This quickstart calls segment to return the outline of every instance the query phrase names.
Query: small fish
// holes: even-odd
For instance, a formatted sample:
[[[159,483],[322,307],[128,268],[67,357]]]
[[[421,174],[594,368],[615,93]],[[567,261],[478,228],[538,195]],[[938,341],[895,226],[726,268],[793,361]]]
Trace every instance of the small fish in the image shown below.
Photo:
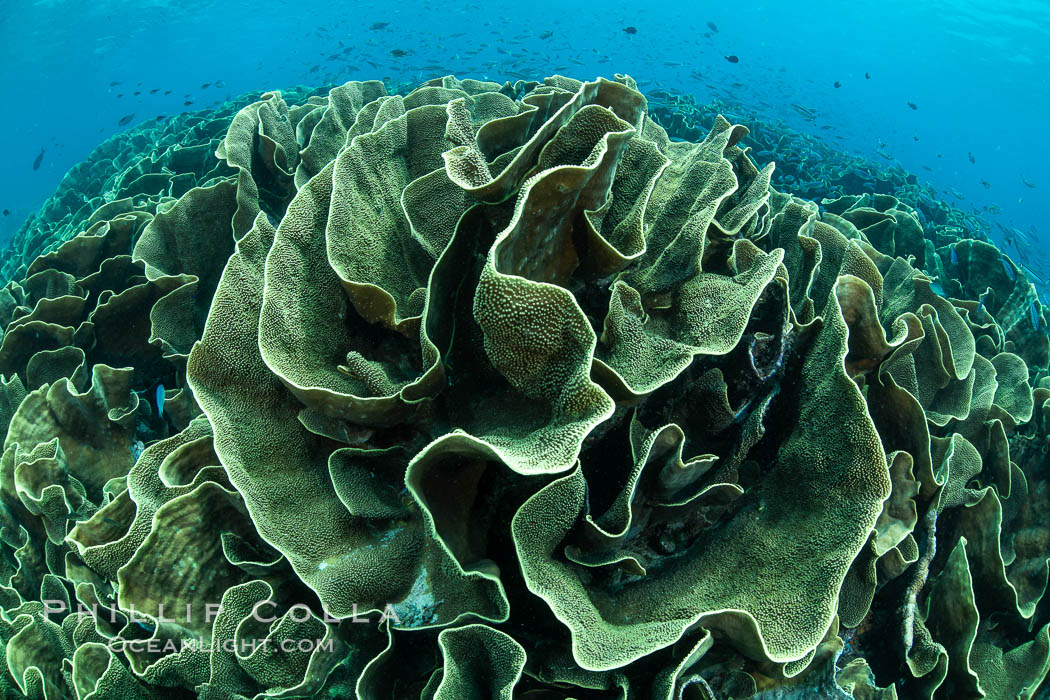
[[[1036,185],[1030,182],[1022,176],[1021,179],[1022,182],[1026,187],[1035,189]]]
[[[214,88],[224,88],[226,84],[223,80],[218,80],[213,83]]]
[[[155,393],[155,400],[158,412],[158,417],[163,417],[166,392],[165,388],[162,383],[159,383],[156,388]]]
[[[3,213],[3,216],[9,216],[10,214],[10,210],[6,209],[4,209],[2,213]]]
[[[989,182],[985,180],[981,180],[980,182],[985,189],[990,189],[991,186]]]
[[[1006,274],[1011,281],[1016,281],[1016,273],[1011,263],[1006,255],[1002,255],[1001,260],[1004,270]]]
[[[1044,285],[1045,281],[1042,277],[1033,271],[1028,265],[1022,264],[1022,267],[1029,278],[1033,279],[1036,283],[1040,285]]]
[[[1039,316],[1034,300],[1030,300],[1029,305],[1030,318],[1035,331],[1039,331],[1040,327],[1040,320]]]
[[[946,297],[947,295],[946,291],[942,283],[939,280],[935,280],[930,283],[930,290],[939,296]]]
[[[913,135],[913,140],[917,142],[919,141],[919,137],[917,135]]]
[[[725,60],[726,60],[731,63],[739,63],[739,58],[735,55],[727,55],[729,56],[724,56]]]
[[[371,25],[369,29],[372,31],[376,31],[385,29],[390,24],[387,22],[376,22]]]
[[[122,83],[119,81],[111,81],[109,84],[110,87],[114,87],[119,85]]]
[[[122,116],[118,122],[118,126],[125,126],[129,124],[135,117],[135,112]]]
[[[976,162],[975,158],[972,152],[968,152],[968,158],[970,163],[971,161],[971,164],[975,164]]]
[[[170,90],[165,90],[163,94],[166,95],[172,94],[171,93],[172,91]]]
[[[719,31],[714,22],[708,21],[707,20],[706,25],[713,33],[719,33]]]
[[[184,102],[184,106],[189,106],[193,104],[193,101],[191,100],[187,100],[185,101]]]
[[[149,92],[150,95],[155,94],[161,90],[158,88],[154,88],[156,89],[151,89]]]
[[[622,29],[625,33],[633,35],[633,34],[637,34],[638,31],[636,27],[632,26],[628,26]]]
[[[987,297],[990,291],[989,287],[985,292],[980,295],[978,305],[975,310],[975,315],[979,313],[983,308]]]
[[[907,102],[907,104],[912,110],[916,110],[919,108],[918,107],[915,103],[911,102]]]
[[[200,87],[200,89],[205,89],[209,88],[211,84],[210,82],[205,82],[207,83],[203,83]]]
[[[951,249],[951,261],[954,266],[959,264],[958,254],[956,248],[953,246]]]
[[[314,73],[318,71],[320,67],[319,65],[314,65],[309,69],[309,73]]]
[[[114,525],[120,525],[120,523],[114,519],[109,517],[103,516],[102,521]]]
[[[141,95],[141,91],[134,91],[133,95],[136,96],[137,96]]]
[[[541,33],[538,38],[541,40],[545,40],[549,39],[553,36],[554,32],[549,30]]]
[[[841,88],[842,85],[841,82],[837,81],[835,81],[833,85],[835,89],[836,88]]]
[[[43,147],[38,155],[35,159],[33,163],[32,169],[35,171],[39,170],[40,166],[41,166],[45,151]]]
[[[865,72],[865,79],[870,79],[871,77],[869,72]]]
[[[400,49],[394,49],[389,52],[392,57],[399,58],[409,55],[410,52]]]

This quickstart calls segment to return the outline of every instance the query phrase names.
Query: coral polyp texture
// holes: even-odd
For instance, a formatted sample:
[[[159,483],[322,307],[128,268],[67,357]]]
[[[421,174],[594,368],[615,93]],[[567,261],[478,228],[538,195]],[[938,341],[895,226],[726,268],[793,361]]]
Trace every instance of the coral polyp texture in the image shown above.
[[[962,238],[889,193],[807,201],[771,186],[775,163],[757,163],[743,127],[718,116],[699,140],[673,138],[653,120],[633,79],[496,83],[446,77],[394,95],[379,81],[258,94],[217,112],[137,129],[94,154],[110,175],[92,180],[75,169],[39,217],[24,227],[4,269],[13,279],[0,292],[0,423],[6,432],[0,469],[0,635],[6,650],[0,685],[11,698],[656,698],[1030,698],[1050,667],[1048,440],[1047,318],[1026,274],[985,239]]]

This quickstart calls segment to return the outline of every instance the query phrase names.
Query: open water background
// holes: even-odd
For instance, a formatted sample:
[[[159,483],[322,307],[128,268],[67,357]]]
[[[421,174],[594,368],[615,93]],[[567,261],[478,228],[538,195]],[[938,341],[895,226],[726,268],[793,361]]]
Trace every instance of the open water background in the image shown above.
[[[562,74],[582,79],[628,72],[646,89],[671,89],[696,95],[700,103],[718,97],[816,135],[842,151],[892,159],[938,189],[944,200],[1032,236],[1038,254],[1050,243],[1048,157],[1050,153],[1050,51],[1050,2],[1031,0],[883,0],[878,3],[769,1],[744,3],[650,2],[376,2],[161,0],[0,0],[0,81],[6,94],[0,114],[0,205],[0,246],[52,192],[67,170],[111,134],[150,118],[209,107],[245,91],[376,78],[415,82],[445,74],[499,80]],[[818,113],[815,123],[804,120],[792,102]],[[128,127],[117,122],[133,113]],[[32,166],[43,148],[39,169]]]

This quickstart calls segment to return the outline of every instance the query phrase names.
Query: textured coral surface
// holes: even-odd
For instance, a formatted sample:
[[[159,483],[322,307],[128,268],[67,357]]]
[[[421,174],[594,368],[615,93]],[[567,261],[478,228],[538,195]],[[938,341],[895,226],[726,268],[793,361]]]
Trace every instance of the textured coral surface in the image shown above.
[[[745,146],[748,129],[719,117],[693,141],[668,137],[630,76],[584,83],[563,76],[501,84],[444,77],[397,95],[377,81],[250,95],[207,116],[185,116],[115,137],[74,170],[5,258],[0,296],[0,552],[0,690],[10,698],[637,698],[1032,698],[1050,668],[1048,433],[1050,426],[1047,317],[1024,272],[996,249],[889,193],[806,200],[770,185],[775,168]]]

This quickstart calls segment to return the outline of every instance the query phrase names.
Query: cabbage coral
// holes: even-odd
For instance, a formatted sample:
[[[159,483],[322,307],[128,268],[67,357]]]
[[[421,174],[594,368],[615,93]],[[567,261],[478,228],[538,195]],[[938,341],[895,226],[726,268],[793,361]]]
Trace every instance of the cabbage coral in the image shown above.
[[[215,156],[178,164],[181,149],[145,130],[125,145],[174,165],[150,173],[129,151],[93,214],[65,212],[47,242],[24,236],[25,261],[0,293],[0,423],[7,432],[0,464],[3,674],[5,696],[38,698],[271,697],[449,698],[574,697],[1031,697],[1048,670],[1046,464],[1050,390],[1043,310],[1024,274],[985,241],[927,239],[914,209],[887,194],[811,202],[777,191],[741,142],[748,129],[719,118],[700,142],[670,140],[630,77],[584,82],[557,77],[510,85],[444,77],[397,96],[373,80],[317,92],[266,93],[221,118],[224,132],[196,125]]]

